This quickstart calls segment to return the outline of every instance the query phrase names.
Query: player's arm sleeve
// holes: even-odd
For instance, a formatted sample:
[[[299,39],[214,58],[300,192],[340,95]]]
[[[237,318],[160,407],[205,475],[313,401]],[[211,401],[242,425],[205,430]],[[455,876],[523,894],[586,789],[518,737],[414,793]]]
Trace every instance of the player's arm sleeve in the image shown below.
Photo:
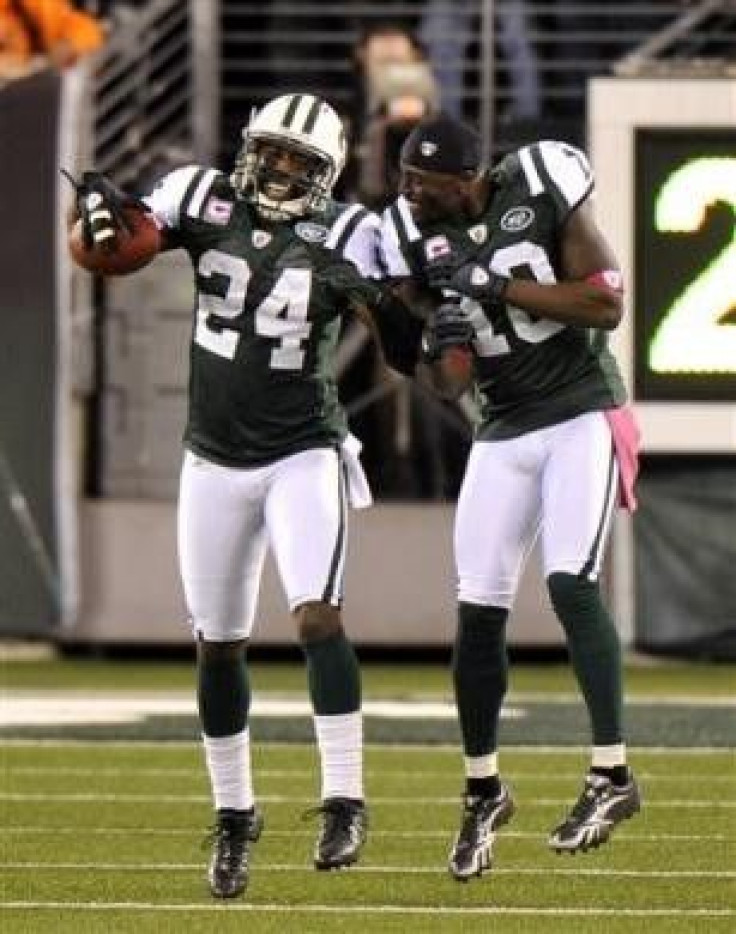
[[[558,225],[562,225],[570,214],[584,201],[590,196],[594,185],[593,173],[586,155],[580,150],[566,143],[550,140],[546,140],[523,148],[519,153],[519,159],[532,195],[546,195],[553,203]]]
[[[218,173],[213,169],[206,169],[196,165],[191,165],[176,169],[161,178],[149,195],[142,199],[154,217],[165,238],[166,247],[170,249],[180,245],[179,238],[188,218],[196,218],[209,191]]]
[[[343,212],[331,230],[325,246],[340,257],[338,262],[329,264],[326,271],[331,288],[349,301],[373,333],[381,348],[387,365],[410,377],[421,355],[422,321],[414,315],[389,285],[380,253],[381,221],[377,215],[358,205],[354,205]]]
[[[412,314],[407,305],[388,288],[379,288],[376,298],[369,307],[375,325],[386,362],[390,367],[407,376],[413,376],[417,363],[422,359],[422,337],[424,329],[424,323]]]

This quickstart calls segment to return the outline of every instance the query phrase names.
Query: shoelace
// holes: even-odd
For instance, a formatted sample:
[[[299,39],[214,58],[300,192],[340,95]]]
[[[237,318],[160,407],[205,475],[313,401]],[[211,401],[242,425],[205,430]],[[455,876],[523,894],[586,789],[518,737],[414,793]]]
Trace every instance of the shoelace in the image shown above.
[[[227,845],[228,849],[228,857],[231,859],[238,858],[248,839],[248,829],[247,825],[241,827],[226,826],[221,824],[216,824],[209,829],[201,845],[201,849],[208,849],[217,843],[221,843]]]
[[[586,818],[591,814],[595,807],[598,799],[598,792],[593,785],[587,784],[585,789],[570,811],[569,819],[573,818],[577,820]]]
[[[477,818],[483,805],[483,799],[479,797],[471,802],[464,805],[465,816],[463,822],[458,838],[459,842],[469,842],[477,836]]]

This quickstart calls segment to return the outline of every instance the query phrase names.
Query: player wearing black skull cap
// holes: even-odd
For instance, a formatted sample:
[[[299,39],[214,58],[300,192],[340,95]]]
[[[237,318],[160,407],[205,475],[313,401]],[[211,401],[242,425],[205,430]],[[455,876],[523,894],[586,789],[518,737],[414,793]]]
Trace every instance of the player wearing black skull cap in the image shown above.
[[[615,824],[639,810],[639,792],[626,762],[622,720],[622,675],[618,635],[600,596],[599,579],[607,533],[618,495],[631,492],[631,475],[622,475],[623,451],[634,455],[633,432],[618,368],[606,345],[606,332],[616,327],[622,314],[622,278],[615,258],[594,220],[591,199],[593,176],[583,152],[561,142],[542,141],[509,154],[492,170],[483,166],[477,132],[443,113],[421,122],[405,141],[401,156],[400,198],[383,215],[382,248],[387,273],[392,279],[442,295],[429,329],[428,349],[444,391],[458,393],[468,387],[467,369],[451,365],[447,351],[472,355],[472,387],[482,412],[457,505],[455,544],[459,605],[453,664],[454,685],[464,749],[466,782],[462,823],[450,855],[449,869],[461,881],[490,869],[495,831],[512,817],[515,805],[498,769],[498,719],[507,684],[505,625],[524,562],[539,534],[548,593],[567,637],[573,667],[589,712],[593,744],[590,770],[578,802],[550,836],[549,845],[557,851],[585,850],[607,841]]]

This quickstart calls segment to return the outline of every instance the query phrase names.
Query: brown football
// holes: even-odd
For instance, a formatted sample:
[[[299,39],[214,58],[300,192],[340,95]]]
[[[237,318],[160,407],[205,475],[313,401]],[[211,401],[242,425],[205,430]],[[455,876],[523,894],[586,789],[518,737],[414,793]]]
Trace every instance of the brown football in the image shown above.
[[[96,246],[88,250],[83,243],[81,220],[76,220],[68,239],[70,253],[75,263],[91,273],[109,276],[124,275],[139,270],[151,262],[160,250],[162,245],[162,236],[152,217],[137,208],[126,208],[124,213],[132,229],[131,234],[124,230],[118,231],[114,250]]]

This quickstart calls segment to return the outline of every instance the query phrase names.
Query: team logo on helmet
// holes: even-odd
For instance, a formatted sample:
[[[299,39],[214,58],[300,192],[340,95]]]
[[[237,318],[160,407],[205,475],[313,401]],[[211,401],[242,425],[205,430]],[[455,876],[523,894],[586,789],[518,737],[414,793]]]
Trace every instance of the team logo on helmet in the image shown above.
[[[306,242],[311,243],[318,243],[323,242],[327,239],[328,231],[324,226],[308,221],[304,221],[295,225],[294,230],[297,235]]]
[[[423,156],[427,157],[431,157],[436,153],[438,149],[438,145],[434,142],[427,140],[421,142],[420,147],[420,151]]]
[[[531,208],[524,206],[518,206],[508,210],[501,219],[500,224],[501,229],[512,233],[521,231],[530,226],[533,221],[535,216],[534,212]]]

